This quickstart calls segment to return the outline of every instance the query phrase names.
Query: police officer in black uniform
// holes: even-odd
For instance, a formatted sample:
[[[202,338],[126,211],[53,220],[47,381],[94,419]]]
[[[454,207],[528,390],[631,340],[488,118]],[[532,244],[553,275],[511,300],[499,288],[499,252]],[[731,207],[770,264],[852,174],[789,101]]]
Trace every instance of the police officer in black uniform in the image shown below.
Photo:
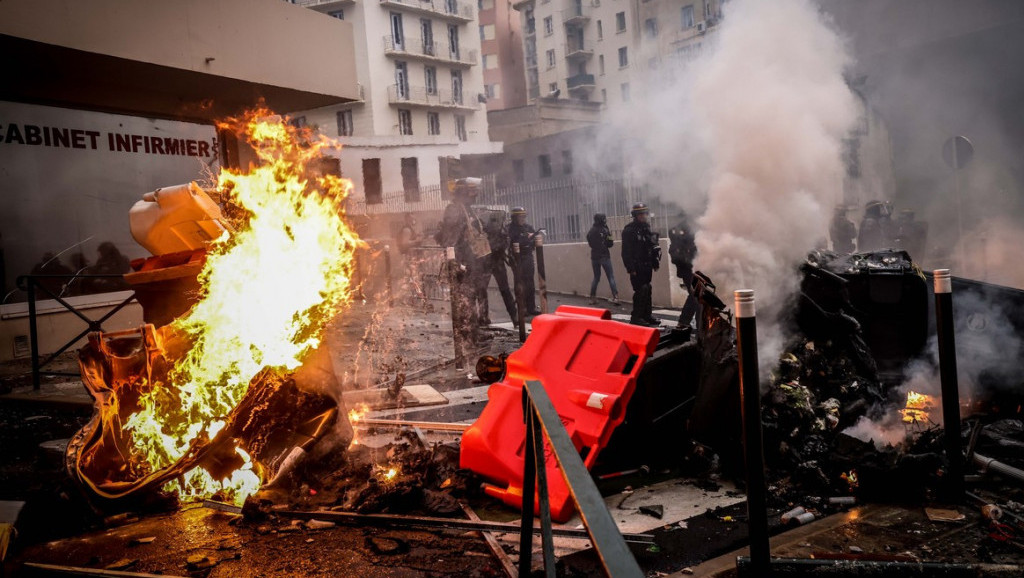
[[[847,217],[847,208],[839,205],[835,210],[830,226],[830,237],[832,241],[833,251],[837,253],[848,254],[855,252],[854,240],[857,238],[857,232],[855,224]]]
[[[526,223],[527,210],[523,207],[514,207],[511,212],[512,220],[508,230],[510,247],[514,249],[515,244],[519,245],[518,264],[518,278],[521,285],[524,302],[525,315],[537,315],[542,312],[536,307],[535,296],[535,265],[534,256],[536,232],[533,227]]]
[[[513,323],[517,323],[516,305],[509,284],[506,266],[510,261],[509,252],[509,239],[505,219],[505,211],[490,211],[484,222],[484,229],[490,246],[491,252],[486,263],[488,274],[482,278],[482,295],[480,299],[483,305],[483,309],[481,313],[484,318],[481,323],[489,324],[489,314],[487,306],[487,290],[491,276],[493,276],[509,316]]]
[[[893,246],[895,236],[890,215],[891,211],[890,205],[886,202],[874,200],[867,203],[865,207],[865,212],[860,224],[858,237],[857,248],[859,252],[871,252],[889,248]]]
[[[652,275],[660,266],[661,251],[656,234],[652,231],[648,222],[649,216],[648,206],[641,201],[632,206],[631,214],[634,219],[622,230],[622,258],[633,289],[633,306],[630,322],[635,325],[654,326],[660,325],[660,321],[653,317],[652,308]]]
[[[694,234],[685,214],[680,214],[678,223],[669,232],[669,254],[671,262],[676,268],[676,276],[682,280],[681,287],[687,292],[687,297],[680,314],[677,325],[680,329],[689,327],[698,309],[698,303],[693,294],[693,263],[697,253]]]
[[[453,200],[445,209],[436,240],[441,247],[454,247],[456,268],[455,283],[451,290],[455,292],[456,304],[454,315],[456,328],[465,342],[476,344],[482,340],[478,332],[480,321],[477,290],[481,276],[487,276],[491,272],[485,267],[491,251],[483,226],[471,207],[479,192],[480,178],[463,178],[451,183]]]

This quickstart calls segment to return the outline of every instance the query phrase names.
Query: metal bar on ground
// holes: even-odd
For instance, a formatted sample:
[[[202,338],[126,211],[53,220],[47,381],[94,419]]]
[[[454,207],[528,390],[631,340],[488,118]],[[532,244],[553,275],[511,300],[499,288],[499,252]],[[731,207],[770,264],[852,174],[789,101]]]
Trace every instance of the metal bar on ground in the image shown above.
[[[934,271],[934,285],[936,320],[940,374],[945,451],[949,465],[948,487],[949,499],[962,503],[965,497],[964,476],[965,471],[961,432],[960,409],[952,300],[952,284],[949,269],[939,269]]]
[[[934,562],[910,562],[863,560],[799,559],[779,558],[771,561],[771,577],[798,576],[870,576],[874,578],[904,578],[915,576],[930,578],[973,578],[993,575],[979,572],[982,568],[969,564],[957,564]],[[761,578],[767,575],[755,570],[749,557],[738,557],[737,562],[737,575],[741,578]],[[1021,568],[1018,566],[1007,566],[1011,570]]]
[[[68,566],[29,562],[24,564],[24,568],[29,570],[28,575],[59,576],[80,576],[106,578],[186,578],[178,575],[144,573]]]
[[[364,427],[416,427],[425,430],[463,432],[469,428],[473,424],[466,424],[437,422],[415,421],[361,418],[352,425],[355,427],[363,426]]]
[[[771,562],[767,512],[767,491],[763,449],[760,397],[760,383],[757,344],[754,291],[750,290],[738,290],[734,292],[736,320],[736,339],[737,343],[745,461],[750,555],[752,570],[755,576],[769,576]]]
[[[515,578],[517,574],[516,567],[509,556],[497,541],[492,532],[482,530],[481,535],[499,563],[505,571],[506,575],[510,578]],[[464,503],[460,503],[462,510],[471,521],[482,521],[471,507]]]
[[[607,574],[614,577],[640,577],[644,575],[610,513],[589,472],[586,468],[541,382],[537,381],[526,381],[524,387],[554,457],[565,480],[587,532]],[[531,447],[528,439],[527,448]]]
[[[548,487],[546,461],[546,453],[544,449],[544,436],[538,435],[539,426],[538,419],[531,403],[528,419],[533,422],[530,427],[533,432],[534,454],[536,466],[539,509],[541,524],[542,551],[545,576],[549,578],[555,578],[554,542],[551,533],[552,525]]]
[[[466,531],[489,531],[507,533],[517,533],[522,526],[517,522],[493,522],[489,521],[477,522],[447,518],[420,516],[408,516],[392,514],[361,514],[350,512],[328,511],[286,511],[273,512],[278,516],[297,519],[317,519],[345,523],[389,527],[410,527],[433,528]],[[584,530],[556,526],[551,529],[554,536],[569,538],[586,539],[591,536]],[[622,533],[623,539],[631,543],[644,544],[654,544],[654,536],[650,534]],[[535,526],[532,533],[540,533],[541,527]]]

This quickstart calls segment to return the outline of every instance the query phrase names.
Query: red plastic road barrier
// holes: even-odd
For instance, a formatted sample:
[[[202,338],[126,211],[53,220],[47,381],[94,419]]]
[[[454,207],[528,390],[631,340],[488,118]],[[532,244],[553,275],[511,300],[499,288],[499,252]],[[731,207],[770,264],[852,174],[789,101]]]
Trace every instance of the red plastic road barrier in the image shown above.
[[[540,315],[533,320],[531,334],[521,348],[508,357],[506,379],[492,385],[488,391],[489,401],[478,420],[462,436],[460,465],[495,483],[485,485],[485,492],[513,506],[522,508],[525,431],[522,404],[522,390],[525,380],[538,380],[542,382],[587,468],[591,468],[616,427],[622,422],[639,373],[656,346],[659,334],[655,329],[612,321],[607,310],[561,305],[553,315]],[[573,503],[567,485],[552,454],[545,451],[552,519],[563,523],[572,515]]]

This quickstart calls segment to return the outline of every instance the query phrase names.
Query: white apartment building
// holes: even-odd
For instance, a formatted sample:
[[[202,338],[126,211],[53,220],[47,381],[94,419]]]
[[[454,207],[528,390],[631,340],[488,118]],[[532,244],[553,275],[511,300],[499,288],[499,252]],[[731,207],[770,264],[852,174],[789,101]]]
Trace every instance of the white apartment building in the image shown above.
[[[626,0],[521,0],[514,5],[522,14],[528,94],[530,98],[552,97],[601,102],[611,107],[629,104],[651,74],[657,74],[666,59],[687,57],[698,53],[708,41],[721,17],[721,0],[649,0],[641,2]]]
[[[481,39],[473,0],[292,0],[289,2],[353,23],[357,75],[361,96],[357,102],[293,113],[297,122],[315,126],[327,136],[338,137],[343,146],[339,154],[342,173],[355,183],[354,201],[365,201],[368,208],[392,197],[405,196],[400,210],[417,210],[421,189],[440,185],[442,157],[500,153],[502,144],[489,141],[482,69],[479,63]],[[310,54],[305,65],[316,66],[317,55]]]

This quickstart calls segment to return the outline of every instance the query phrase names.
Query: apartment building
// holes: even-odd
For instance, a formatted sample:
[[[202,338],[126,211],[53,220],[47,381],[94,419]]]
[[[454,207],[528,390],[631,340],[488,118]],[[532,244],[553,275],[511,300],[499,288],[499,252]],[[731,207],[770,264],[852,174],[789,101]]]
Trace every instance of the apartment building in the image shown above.
[[[356,102],[293,113],[296,123],[314,126],[327,136],[338,137],[343,146],[339,153],[343,175],[355,181],[354,201],[370,206],[382,204],[386,198],[404,197],[399,210],[417,210],[422,190],[440,186],[443,157],[499,153],[502,144],[489,141],[483,71],[480,58],[481,43],[476,8],[467,0],[382,0],[362,2],[351,0],[290,0],[295,4],[353,24],[357,78],[360,84],[360,98]],[[315,65],[316,55],[309,55],[310,65]]]
[[[625,0],[520,0],[514,7],[522,13],[528,98],[551,97],[604,103],[608,107],[627,106],[651,74],[656,75],[666,61],[698,54],[709,40],[721,18],[721,0],[650,0],[638,3]]]
[[[488,111],[501,110],[524,106],[527,102],[522,31],[520,14],[513,9],[511,0],[478,0],[479,20],[481,43],[481,65],[483,69],[484,85]]]

